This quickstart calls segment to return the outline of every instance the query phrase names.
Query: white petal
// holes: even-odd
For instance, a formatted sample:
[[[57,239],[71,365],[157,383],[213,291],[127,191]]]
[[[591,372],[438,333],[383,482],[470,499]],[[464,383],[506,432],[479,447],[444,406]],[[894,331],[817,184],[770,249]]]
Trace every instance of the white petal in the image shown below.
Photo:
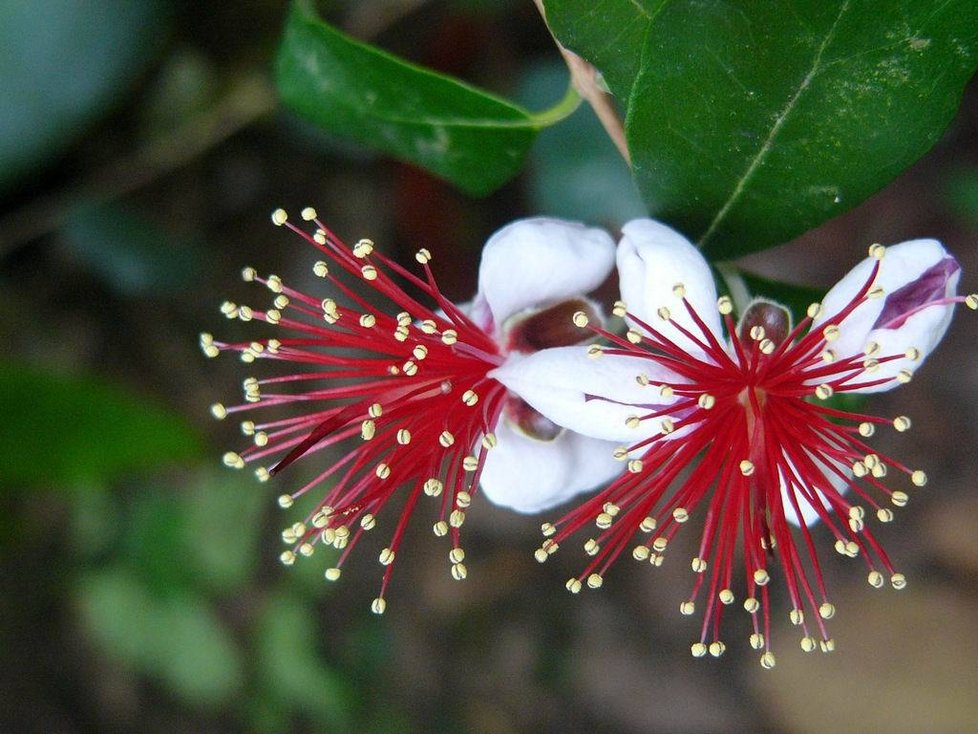
[[[889,295],[918,279],[927,271],[951,257],[937,240],[924,239],[906,242],[887,248],[874,284],[884,289],[884,296],[864,302],[839,324],[841,336],[830,346],[841,358],[860,355],[869,343],[874,342],[880,346],[876,358],[904,354],[911,346],[919,350],[921,358],[915,362],[904,358],[882,363],[875,373],[857,376],[851,384],[893,377],[903,369],[915,370],[940,341],[949,326],[953,313],[953,304],[930,306],[909,317],[896,328],[875,328],[886,305]],[[866,258],[830,290],[823,302],[824,313],[812,324],[814,330],[833,322],[832,317],[845,307],[866,283],[875,262],[874,258]],[[945,282],[944,296],[954,296],[961,271],[957,270]],[[872,393],[891,389],[899,383],[892,379],[886,383],[860,389],[853,392]]]
[[[605,354],[596,359],[587,355],[585,346],[546,349],[529,355],[513,355],[500,367],[489,374],[554,423],[591,437],[631,444],[660,432],[661,420],[653,418],[642,421],[636,429],[625,424],[630,417],[647,414],[656,408],[673,403],[677,398],[661,398],[658,388],[662,382],[674,382],[678,379],[675,374],[648,360]],[[643,373],[649,378],[650,385],[640,385],[636,378]]]
[[[807,497],[793,488],[797,480],[792,481],[790,486],[783,469],[780,470],[782,503],[785,516],[795,526],[810,526],[820,521],[821,517],[817,509]],[[842,495],[849,491],[849,484],[833,472],[826,472],[825,477],[835,491]],[[825,510],[832,512],[831,506],[822,491],[813,487],[814,498]],[[801,517],[800,521],[792,502],[789,493],[793,493],[797,499]]]
[[[697,249],[684,237],[665,225],[650,219],[636,219],[622,227],[623,236],[619,244],[617,258],[622,299],[631,313],[692,354],[700,357],[702,350],[673,326],[659,318],[658,311],[663,306],[669,310],[671,318],[704,342],[703,332],[692,319],[675,291],[677,285],[682,284],[687,299],[713,335],[722,339],[721,320],[716,305],[716,289],[709,266]]]
[[[507,319],[527,308],[543,306],[585,294],[599,286],[611,272],[614,262],[614,241],[605,231],[578,223],[542,217],[516,221],[499,230],[490,237],[483,251],[479,272],[479,292],[474,305],[480,307],[484,302],[493,318],[496,332]]]
[[[480,482],[483,493],[491,503],[522,513],[530,514],[549,509],[565,502],[575,496],[609,481],[623,471],[624,465],[612,457],[615,443],[585,437],[567,430],[551,441],[541,441],[527,436],[513,426],[504,417],[495,429],[498,444],[488,452]]]

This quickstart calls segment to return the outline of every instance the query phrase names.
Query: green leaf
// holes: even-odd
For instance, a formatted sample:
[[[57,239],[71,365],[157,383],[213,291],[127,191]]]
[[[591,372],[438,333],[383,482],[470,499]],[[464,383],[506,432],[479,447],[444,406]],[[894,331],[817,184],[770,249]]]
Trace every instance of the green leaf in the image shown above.
[[[562,44],[589,62],[601,72],[610,90],[623,105],[627,100],[642,64],[642,51],[649,26],[669,0],[544,0],[548,25]]]
[[[129,667],[157,679],[183,698],[194,703],[214,704],[224,701],[241,688],[243,681],[243,659],[231,636],[204,600],[188,594],[173,594],[163,598],[153,594],[125,569],[118,567],[98,572],[82,579],[78,594],[82,622],[97,643],[107,652]]]
[[[202,448],[200,438],[182,419],[157,405],[96,378],[67,376],[18,364],[0,362],[0,398],[4,419],[0,424],[0,487],[21,484],[71,484],[105,482],[132,471],[153,469],[169,463],[199,456]]]
[[[10,187],[15,180],[52,157],[62,153],[85,132],[85,128],[117,101],[155,54],[165,35],[160,27],[165,19],[165,5],[157,0],[103,0],[94,3],[83,0],[32,0],[32,2],[0,2],[0,86],[4,97],[0,113],[0,191]]]
[[[640,71],[629,100],[626,127],[636,180],[649,210],[699,242],[710,259],[730,258],[778,244],[862,202],[932,147],[957,110],[963,86],[978,65],[978,4],[971,0],[896,0],[884,3],[861,0],[754,0],[748,4],[719,0],[692,0],[667,4],[648,27]]]
[[[322,128],[416,164],[476,195],[487,195],[517,173],[538,129],[561,116],[535,116],[516,106],[456,80],[419,67],[346,36],[320,20],[307,0],[296,0],[287,22],[276,65],[277,86],[286,105]]]

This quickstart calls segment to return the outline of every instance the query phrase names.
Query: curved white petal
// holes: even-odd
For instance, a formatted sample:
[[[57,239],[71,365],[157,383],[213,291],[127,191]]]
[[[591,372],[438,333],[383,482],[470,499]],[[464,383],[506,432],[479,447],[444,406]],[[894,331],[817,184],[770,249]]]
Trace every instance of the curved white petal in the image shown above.
[[[682,283],[686,298],[714,336],[722,340],[721,321],[716,305],[716,290],[709,266],[697,249],[684,237],[669,227],[651,219],[637,219],[629,222],[622,228],[623,236],[618,246],[617,261],[622,299],[630,312],[679,346],[699,357],[703,351],[671,324],[660,319],[657,311],[664,306],[669,310],[671,318],[704,342],[706,337],[688,314],[674,287]]]
[[[498,444],[488,452],[480,481],[482,491],[490,502],[517,512],[529,514],[547,510],[612,479],[624,470],[624,465],[611,456],[617,444],[586,437],[566,429],[552,441],[543,441],[528,437],[503,418],[495,429]]]
[[[661,420],[654,418],[642,420],[638,427],[632,428],[625,424],[630,417],[645,415],[657,408],[675,402],[676,398],[662,398],[657,387],[663,382],[676,382],[677,376],[654,362],[630,357],[605,354],[596,359],[587,355],[586,347],[576,346],[547,349],[524,356],[513,355],[500,367],[489,374],[543,415],[558,425],[592,437],[631,444],[660,432]],[[650,384],[641,386],[636,378],[641,374],[648,376]]]
[[[879,323],[891,295],[919,279],[931,269],[947,263],[949,272],[943,284],[943,297],[954,296],[960,275],[957,266],[940,243],[932,239],[920,239],[899,244],[887,248],[874,284],[884,290],[884,296],[866,301],[839,323],[833,317],[846,307],[865,284],[876,260],[868,258],[860,263],[835,286],[829,292],[823,302],[823,313],[813,324],[813,329],[819,329],[832,322],[840,327],[840,337],[830,345],[840,358],[861,355],[869,343],[878,344],[878,350],[873,356],[877,359],[892,355],[903,355],[912,347],[919,351],[920,357],[915,361],[904,358],[882,362],[876,372],[857,376],[851,381],[852,385],[889,378],[889,382],[858,389],[853,392],[872,393],[891,389],[899,383],[893,379],[902,369],[914,371],[939,342],[949,326],[953,313],[953,303],[929,306],[895,323],[895,329]]]
[[[820,521],[821,517],[813,502],[803,493],[797,490],[797,477],[792,478],[786,475],[784,467],[779,470],[780,477],[782,505],[786,519],[795,526],[810,526]],[[838,494],[843,495],[849,491],[849,484],[834,472],[824,471],[825,479]],[[810,488],[814,500],[820,503],[825,510],[831,512],[831,506],[823,492],[816,488]],[[797,498],[798,508],[801,514],[800,519],[792,503],[791,493]],[[791,470],[797,474],[794,465],[788,460]],[[842,471],[849,471],[846,467]]]
[[[590,228],[580,223],[541,217],[516,221],[500,229],[490,237],[483,251],[479,272],[479,291],[474,304],[484,302],[492,315],[496,332],[507,319],[525,309],[544,305],[586,294],[601,284],[611,272],[614,262],[614,242],[608,233],[598,228]]]

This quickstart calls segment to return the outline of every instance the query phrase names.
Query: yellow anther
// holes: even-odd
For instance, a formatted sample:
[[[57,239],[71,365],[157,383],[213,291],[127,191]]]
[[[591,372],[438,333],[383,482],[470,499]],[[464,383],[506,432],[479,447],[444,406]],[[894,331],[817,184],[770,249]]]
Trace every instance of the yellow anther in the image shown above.
[[[373,281],[377,279],[378,275],[378,270],[372,265],[368,264],[361,267],[361,272],[364,279],[368,281]]]
[[[699,557],[694,557],[691,562],[691,567],[694,573],[704,573],[708,567],[707,561]]]
[[[444,520],[434,523],[433,528],[433,533],[438,537],[443,537],[447,534],[449,530],[449,526]]]
[[[595,519],[595,523],[598,527],[602,529],[606,529],[610,527],[613,521],[613,517],[607,512],[602,512],[597,515]]]
[[[638,545],[633,548],[632,555],[634,559],[641,562],[647,560],[651,554],[650,550],[647,546],[643,545]]]
[[[887,472],[887,466],[881,462],[873,467],[871,471],[873,477],[878,479],[886,476]]]
[[[823,307],[821,303],[811,303],[807,308],[806,312],[808,317],[813,320],[819,317],[823,312]]]
[[[671,313],[668,307],[664,306],[660,306],[656,311],[657,315],[661,320],[665,321],[669,321],[671,318]]]
[[[404,373],[409,376],[414,376],[418,371],[418,367],[416,363],[412,360],[408,360],[403,364],[401,369]]]
[[[243,267],[241,274],[242,280],[245,282],[253,282],[257,276],[257,272],[255,268],[251,267]]]
[[[835,651],[835,641],[830,638],[821,641],[820,644],[821,651],[824,653],[829,653]]]
[[[880,260],[884,257],[886,249],[883,245],[877,243],[871,245],[868,250],[869,256],[875,259]]]
[[[215,403],[210,406],[210,411],[213,417],[219,420],[224,420],[227,415],[227,410],[223,404],[219,403]]]
[[[649,533],[655,530],[657,526],[657,522],[655,518],[648,516],[641,521],[639,528],[642,532]]]
[[[716,405],[716,398],[708,393],[702,393],[697,400],[699,407],[705,410],[710,410]]]
[[[789,615],[789,619],[792,625],[798,626],[804,623],[804,614],[802,610],[796,608],[790,610]]]
[[[263,467],[257,467],[255,470],[255,476],[259,482],[266,482],[270,478],[270,474],[267,468]]]
[[[321,229],[317,229],[313,234],[313,238],[315,242],[321,245],[326,245],[327,239],[325,231]]]
[[[768,573],[765,569],[756,569],[753,574],[753,579],[755,583],[759,586],[764,586],[768,584],[770,580],[770,577]]]
[[[374,514],[368,513],[363,515],[360,519],[360,525],[363,530],[368,531],[372,529],[376,526],[376,520]]]
[[[550,537],[556,534],[557,530],[556,526],[548,522],[541,525],[541,532],[544,537]]]
[[[290,550],[285,550],[279,557],[280,562],[284,565],[289,566],[293,565],[296,561],[296,557],[295,553]]]
[[[587,326],[589,322],[589,319],[587,315],[584,311],[577,311],[572,315],[572,320],[575,326],[579,328],[583,328]]]
[[[464,523],[466,515],[464,511],[457,509],[451,512],[449,516],[449,525],[454,528],[460,528]]]
[[[587,555],[592,556],[596,555],[600,550],[600,546],[596,540],[591,538],[585,542],[584,546],[584,550]]]
[[[756,325],[750,328],[749,334],[750,338],[755,341],[759,341],[765,338],[766,333],[764,327],[760,325]]]
[[[626,418],[625,423],[626,426],[631,429],[637,429],[641,425],[641,421],[638,415],[631,415]]]
[[[223,463],[230,468],[240,469],[244,467],[245,463],[242,457],[238,453],[229,451],[223,455]]]
[[[273,211],[271,216],[271,220],[276,226],[280,226],[284,225],[288,218],[287,212],[283,208],[278,208]]]
[[[600,588],[603,582],[602,576],[596,573],[593,573],[588,576],[587,580],[587,584],[589,588],[594,589]]]
[[[412,437],[411,433],[408,429],[402,428],[397,431],[396,438],[398,444],[402,445],[406,445],[410,443]]]
[[[832,363],[836,361],[837,357],[836,352],[830,349],[826,349],[820,355],[823,361],[827,363]]]
[[[755,469],[754,464],[749,460],[745,459],[745,460],[740,461],[739,466],[741,473],[745,476],[749,476],[753,474]]]
[[[767,651],[761,655],[760,660],[760,665],[765,669],[769,670],[774,668],[776,664],[776,660],[774,655],[771,651]]]
[[[686,296],[686,288],[684,284],[680,282],[675,284],[672,289],[673,293],[676,297],[681,299]]]
[[[539,548],[534,551],[534,557],[539,563],[543,563],[549,558],[549,554],[544,548]]]
[[[906,587],[907,583],[905,575],[901,573],[893,573],[890,578],[890,582],[892,587],[897,590],[900,590]]]
[[[859,478],[864,477],[868,472],[867,466],[861,461],[857,461],[852,464],[851,468],[855,477]]]
[[[822,384],[816,387],[815,392],[816,397],[822,400],[826,400],[832,396],[834,392],[832,387],[827,384]]]
[[[390,466],[385,463],[379,463],[375,469],[375,474],[378,478],[382,480],[386,479],[390,476],[391,472]]]
[[[455,438],[453,434],[447,430],[443,430],[440,434],[438,439],[439,443],[442,447],[447,448],[451,447],[455,443]]]
[[[725,605],[731,605],[735,600],[735,595],[731,589],[723,589],[719,592],[718,597],[720,602]]]
[[[263,447],[267,445],[269,439],[267,433],[260,431],[256,432],[253,438],[255,445],[259,447]]]
[[[370,419],[366,419],[361,424],[361,438],[365,441],[369,441],[375,436],[376,430],[376,425],[374,421]]]
[[[338,580],[341,575],[341,569],[337,567],[326,568],[324,575],[325,579],[332,582]]]
[[[658,553],[664,552],[668,545],[668,539],[664,537],[660,536],[654,539],[652,545],[652,549]]]
[[[267,288],[274,293],[278,294],[282,293],[283,287],[282,279],[277,275],[272,274],[267,277],[266,284]]]
[[[368,409],[368,415],[372,418],[379,418],[383,413],[383,406],[379,403],[373,403]]]
[[[637,474],[641,472],[644,465],[642,459],[630,459],[627,464],[627,468],[628,472]]]
[[[770,355],[775,349],[775,343],[770,339],[766,338],[761,340],[759,344],[759,348],[762,353],[766,355]]]
[[[689,518],[689,514],[686,508],[678,507],[673,510],[673,516],[674,520],[678,523],[685,523]]]
[[[669,418],[663,418],[660,423],[659,430],[662,435],[668,435],[674,432],[675,428],[673,421]]]
[[[628,448],[624,446],[618,446],[613,450],[612,455],[615,460],[620,461],[626,461],[628,458]]]
[[[292,496],[288,494],[283,494],[278,497],[277,502],[281,508],[286,509],[290,508],[294,505],[294,500]]]
[[[914,485],[918,487],[922,487],[926,485],[927,481],[927,476],[925,472],[921,470],[915,470],[910,474],[911,481]]]
[[[691,653],[693,657],[700,658],[706,655],[708,650],[707,645],[701,642],[696,642],[691,645]]]
[[[420,264],[426,264],[431,261],[432,255],[430,251],[426,248],[421,248],[416,252],[415,257],[416,261]]]
[[[629,328],[626,333],[626,337],[629,342],[636,345],[641,344],[643,337],[642,333],[637,330],[633,328]]]
[[[484,435],[481,441],[481,445],[488,450],[494,448],[497,444],[497,439],[494,433],[491,432]]]
[[[479,461],[477,457],[473,455],[469,455],[463,458],[463,469],[468,472],[473,472],[477,470],[479,466]]]
[[[899,432],[904,432],[910,429],[911,425],[911,421],[909,417],[905,416],[897,416],[893,421],[894,428]]]
[[[462,563],[454,563],[451,568],[451,574],[454,580],[459,581],[464,580],[467,576],[467,570],[466,566]]]
[[[612,310],[613,315],[621,318],[625,316],[627,312],[627,306],[624,301],[619,300],[614,303]]]
[[[881,348],[879,344],[872,341],[867,343],[864,347],[863,351],[866,356],[875,356],[879,353]]]
[[[378,597],[373,600],[371,604],[371,610],[374,614],[381,615],[383,614],[386,608],[386,602],[384,598]]]
[[[969,294],[965,299],[965,303],[968,308],[974,310],[978,310],[978,294]]]
[[[858,431],[860,435],[867,438],[873,436],[875,432],[875,427],[873,423],[867,422],[863,422],[859,424]]]
[[[906,369],[901,369],[896,375],[896,380],[903,384],[909,383],[911,381],[913,374],[910,370]]]
[[[582,584],[580,580],[575,578],[571,578],[565,583],[565,588],[572,593],[576,594],[580,592],[582,588]]]
[[[437,330],[437,325],[435,321],[431,319],[425,319],[420,323],[419,327],[422,332],[429,335],[434,334]]]
[[[299,545],[299,552],[302,556],[306,557],[310,557],[314,553],[315,547],[310,543],[306,542]]]
[[[604,351],[602,346],[597,344],[592,344],[587,347],[586,352],[587,356],[593,359],[597,359],[602,355]]]
[[[869,572],[867,579],[869,585],[875,588],[882,588],[885,583],[884,577],[882,573],[876,570]]]
[[[238,309],[237,317],[243,322],[247,322],[252,320],[254,316],[254,311],[250,307],[242,305]]]
[[[853,533],[857,533],[861,532],[864,528],[864,521],[862,517],[850,517],[848,521],[848,525]]]
[[[894,491],[891,495],[891,500],[892,504],[898,507],[905,507],[909,500],[909,496],[905,492],[899,491]]]
[[[306,207],[301,210],[301,216],[303,220],[307,221],[311,221],[317,219],[317,214],[316,210],[312,207]]]
[[[800,644],[801,648],[804,652],[809,653],[814,651],[817,647],[817,643],[814,637],[809,636],[801,637]]]
[[[359,240],[353,246],[352,251],[355,257],[362,259],[370,255],[374,249],[374,244],[372,240],[363,238]]]
[[[695,612],[695,602],[691,600],[681,602],[679,608],[680,614],[684,616],[692,616]]]
[[[835,609],[834,605],[828,602],[825,602],[820,605],[819,610],[819,614],[822,618],[827,620],[833,618],[835,614]]]
[[[866,295],[867,299],[877,299],[882,298],[885,294],[885,289],[881,286],[874,286],[868,291]]]
[[[709,651],[711,656],[715,658],[720,658],[725,651],[726,647],[722,641],[717,640],[709,644]]]
[[[447,329],[441,333],[441,340],[444,344],[449,346],[454,345],[457,341],[457,332],[453,329]]]
[[[670,385],[662,384],[659,388],[659,392],[660,396],[667,399],[672,398],[674,394],[674,390]]]
[[[468,508],[471,504],[471,496],[469,492],[463,490],[458,492],[457,492],[455,500],[456,506],[460,508],[464,509]]]
[[[721,296],[717,301],[717,309],[721,315],[729,315],[733,310],[733,303],[729,296]]]
[[[763,634],[759,633],[752,633],[749,638],[749,643],[752,649],[758,650],[763,649],[764,645],[764,638]]]
[[[824,340],[828,342],[831,342],[839,338],[840,334],[840,330],[838,326],[833,324],[829,324],[823,328],[822,333]]]
[[[428,348],[424,345],[418,345],[415,346],[412,350],[412,355],[416,361],[423,361],[427,357],[428,353]]]

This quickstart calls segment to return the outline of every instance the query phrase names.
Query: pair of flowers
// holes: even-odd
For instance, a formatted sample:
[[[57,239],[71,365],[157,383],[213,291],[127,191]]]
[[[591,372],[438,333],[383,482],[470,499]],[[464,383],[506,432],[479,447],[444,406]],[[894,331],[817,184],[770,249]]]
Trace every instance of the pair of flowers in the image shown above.
[[[568,536],[593,527],[584,547],[591,560],[581,575],[566,582],[571,591],[600,586],[606,569],[629,547],[635,559],[659,565],[677,528],[696,515],[703,523],[692,591],[679,607],[687,615],[703,604],[702,628],[692,654],[722,655],[721,612],[738,599],[752,620],[751,644],[771,668],[769,579],[783,576],[793,622],[802,627],[803,649],[833,649],[823,621],[833,615],[809,525],[820,519],[843,555],[865,557],[872,586],[905,584],[867,526],[867,510],[886,523],[909,496],[881,481],[891,472],[923,487],[925,474],[875,452],[864,442],[880,424],[909,429],[910,420],[848,413],[833,404],[833,394],[880,392],[907,381],[946,331],[956,301],[978,307],[978,297],[957,298],[958,265],[935,240],[915,240],[888,249],[878,246],[794,327],[785,308],[761,299],[746,306],[735,324],[731,299],[718,298],[709,266],[685,237],[647,218],[626,223],[618,246],[605,231],[545,217],[518,221],[493,234],[483,252],[477,297],[469,304],[455,305],[438,290],[425,249],[417,253],[421,277],[383,256],[365,239],[348,248],[307,208],[301,216],[315,227],[310,234],[276,210],[272,220],[302,236],[323,254],[312,270],[327,282],[325,298],[314,297],[247,267],[243,277],[269,287],[273,305],[264,311],[226,302],[221,309],[229,318],[264,321],[282,331],[279,337],[231,344],[201,335],[205,355],[235,350],[245,362],[271,360],[280,366],[272,376],[245,379],[243,404],[211,406],[215,417],[261,409],[267,419],[241,423],[253,445],[223,457],[232,468],[253,464],[262,481],[299,459],[318,454],[329,459],[305,485],[279,499],[283,507],[318,489],[307,516],[284,530],[286,565],[326,544],[339,553],[325,578],[336,580],[349,553],[395,495],[401,496],[401,511],[379,560],[386,567],[373,610],[379,614],[408,522],[420,501],[435,504],[434,533],[451,537],[451,575],[460,580],[467,575],[459,533],[477,488],[494,503],[525,514],[548,510],[590,490],[592,494],[555,524],[545,523],[537,560],[544,561]],[[613,309],[628,331],[607,329],[600,307],[586,295],[608,278],[617,261],[622,298]],[[739,547],[744,571],[734,570]]]

